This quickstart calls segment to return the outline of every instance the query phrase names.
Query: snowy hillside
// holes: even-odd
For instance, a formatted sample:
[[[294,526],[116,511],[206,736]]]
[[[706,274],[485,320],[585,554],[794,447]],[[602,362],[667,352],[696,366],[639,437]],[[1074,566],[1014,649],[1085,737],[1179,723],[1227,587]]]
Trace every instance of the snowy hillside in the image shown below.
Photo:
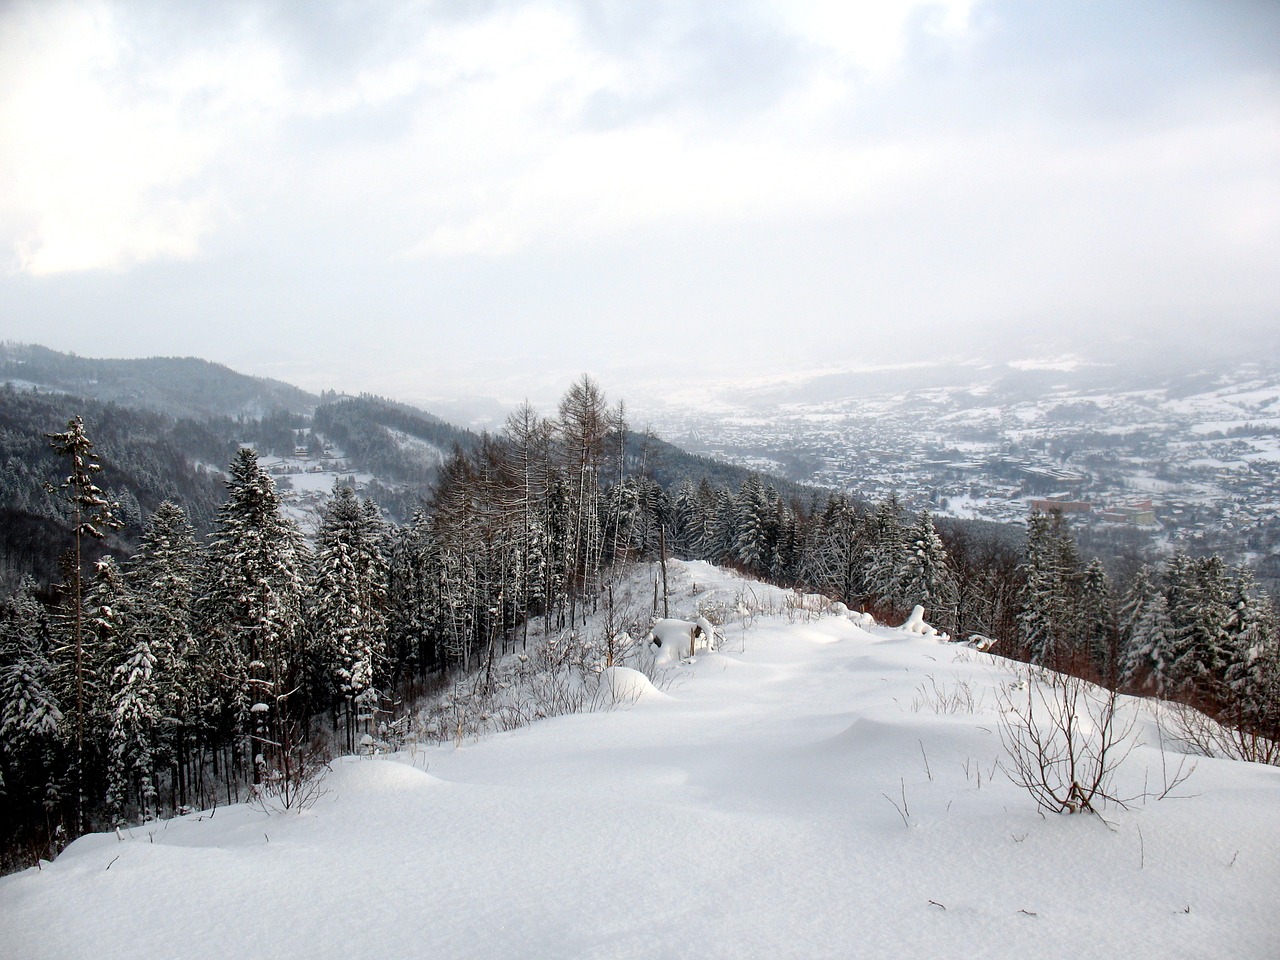
[[[819,604],[691,562],[675,566],[673,617],[720,610],[719,649],[655,671],[656,688],[635,673],[606,672],[615,693],[595,700],[612,707],[550,719],[483,739],[336,762],[318,802],[300,815],[234,805],[131,831],[82,837],[51,864],[0,880],[0,927],[4,957],[578,957],[1280,957],[1274,898],[1280,885],[1280,768],[1202,759],[1172,797],[1104,808],[1103,816],[1046,814],[1000,771],[999,693],[1019,681],[1017,665],[912,631],[816,612]],[[1118,772],[1118,793],[1158,792],[1182,757],[1158,748],[1159,733],[1145,707],[1131,704],[1140,741]]]

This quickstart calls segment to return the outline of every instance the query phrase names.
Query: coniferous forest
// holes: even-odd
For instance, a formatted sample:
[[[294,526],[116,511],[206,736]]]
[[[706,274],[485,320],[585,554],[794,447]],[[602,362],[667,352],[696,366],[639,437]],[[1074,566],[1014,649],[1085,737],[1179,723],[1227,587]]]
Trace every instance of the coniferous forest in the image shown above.
[[[552,418],[523,405],[498,432],[453,448],[424,496],[395,523],[375,500],[338,485],[310,542],[282,510],[279,492],[254,451],[203,427],[202,449],[227,455],[226,478],[196,474],[185,487],[155,486],[151,502],[119,503],[100,453],[119,449],[110,408],[89,405],[94,435],[80,417],[50,425],[40,449],[6,450],[5,475],[54,458],[63,482],[40,489],[40,518],[70,535],[54,576],[22,579],[0,606],[0,819],[7,869],[50,856],[81,833],[275,792],[287,806],[311,767],[333,752],[352,752],[370,737],[412,736],[414,703],[455,676],[491,673],[496,658],[530,648],[530,634],[575,636],[589,616],[612,602],[611,582],[623,564],[676,558],[709,560],[782,585],[818,592],[891,622],[921,605],[936,628],[1003,655],[1070,672],[1128,692],[1182,701],[1220,718],[1238,732],[1241,758],[1275,761],[1280,731],[1280,639],[1274,607],[1244,568],[1230,569],[1217,557],[1174,556],[1115,579],[1101,559],[1083,557],[1062,517],[1032,514],[1025,535],[997,527],[936,521],[926,510],[909,516],[893,498],[871,505],[839,493],[780,487],[753,473],[732,487],[721,475],[681,476],[663,465],[661,444],[635,435],[590,377],[568,389]],[[333,402],[316,412],[315,428],[384,461],[400,479],[423,479],[348,406]],[[157,420],[151,431],[155,456],[193,439]],[[10,392],[3,411],[40,398]],[[384,405],[404,428],[414,412]],[[282,442],[292,442],[293,423],[282,419]]]

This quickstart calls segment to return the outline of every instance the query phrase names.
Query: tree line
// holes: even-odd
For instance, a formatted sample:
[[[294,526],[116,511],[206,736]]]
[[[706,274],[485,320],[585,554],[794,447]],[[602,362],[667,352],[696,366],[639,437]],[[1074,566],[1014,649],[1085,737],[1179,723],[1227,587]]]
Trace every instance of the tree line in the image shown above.
[[[631,436],[622,404],[613,406],[586,376],[567,390],[553,418],[524,405],[494,434],[446,458],[430,496],[404,524],[392,524],[373,500],[339,485],[308,545],[251,448],[237,450],[226,473],[225,498],[202,541],[183,508],[168,500],[151,513],[130,557],[67,557],[49,603],[29,579],[0,606],[0,805],[11,860],[47,854],[83,831],[146,819],[181,809],[294,788],[318,741],[333,740],[348,751],[405,715],[415,699],[449,673],[491,671],[496,658],[530,644],[530,631],[580,630],[604,600],[612,572],[625,562],[676,556],[725,564],[776,583],[820,592],[889,621],[922,604],[931,623],[959,639],[980,634],[1006,655],[1087,675],[1132,691],[1182,698],[1274,737],[1280,718],[1276,616],[1244,570],[1228,570],[1220,559],[1176,556],[1117,590],[1100,561],[1083,561],[1063,518],[1032,514],[1023,545],[967,525],[938,525],[927,510],[908,515],[895,498],[869,505],[836,492],[786,496],[761,476],[749,475],[736,490],[691,478],[664,489],[651,450]],[[99,488],[92,444],[78,419],[49,440],[70,471],[59,491],[78,543],[96,540],[118,522],[114,506]]]

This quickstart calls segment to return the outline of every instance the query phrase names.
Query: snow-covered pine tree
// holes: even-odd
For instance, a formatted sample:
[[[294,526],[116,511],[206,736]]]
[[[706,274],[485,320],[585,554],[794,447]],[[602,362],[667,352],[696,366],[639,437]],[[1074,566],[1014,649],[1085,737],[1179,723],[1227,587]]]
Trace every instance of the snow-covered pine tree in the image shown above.
[[[214,533],[207,552],[203,590],[198,606],[201,634],[210,640],[210,652],[224,685],[224,715],[235,723],[235,732],[248,733],[253,782],[260,785],[265,778],[289,777],[297,771],[298,720],[295,694],[302,680],[304,665],[301,627],[306,549],[298,529],[282,515],[280,500],[271,477],[261,470],[254,450],[243,447],[229,466],[228,499],[217,515]]]
[[[220,678],[211,674],[210,665],[196,641],[193,625],[195,590],[200,558],[193,530],[184,510],[170,500],[158,506],[146,525],[139,548],[127,565],[126,578],[133,598],[131,632],[137,639],[145,639],[154,658],[153,678],[162,721],[153,746],[155,761],[171,766],[175,807],[189,804],[195,777],[193,750],[198,737],[212,730],[208,706],[214,699],[213,691],[221,685]]]
[[[35,582],[26,576],[12,596],[0,606],[0,790],[5,794],[10,811],[18,813],[0,836],[10,836],[9,830],[22,830],[24,824],[45,823],[46,841],[52,846],[54,818],[61,802],[60,786],[66,761],[60,732],[64,718],[54,689],[53,668],[48,656],[44,608],[35,597]]]
[[[1058,598],[1060,571],[1050,518],[1038,510],[1033,510],[1028,520],[1024,558],[1021,568],[1022,584],[1017,621],[1022,641],[1027,650],[1030,663],[1052,666],[1063,652],[1064,640]]]
[[[954,575],[945,549],[929,512],[921,509],[906,534],[906,543],[897,577],[902,606],[922,605],[931,623],[946,630],[955,630],[956,595]]]
[[[668,545],[670,551],[675,556],[688,559],[694,558],[694,547],[698,522],[698,508],[696,487],[691,479],[685,478],[677,487],[675,494],[671,499],[671,519],[672,533]]]
[[[1226,712],[1228,720],[1252,733],[1275,742],[1280,741],[1280,638],[1274,608],[1260,596],[1251,572],[1243,564],[1234,574],[1232,587],[1233,601],[1229,631],[1233,639],[1232,660],[1226,672]]]
[[[1227,670],[1232,660],[1233,646],[1230,630],[1233,615],[1231,589],[1224,562],[1214,555],[1191,561],[1187,586],[1180,593],[1180,603],[1176,617],[1172,601],[1170,605],[1175,628],[1171,672],[1180,689],[1197,703],[1211,707],[1220,704],[1225,696],[1224,684]]]
[[[735,496],[727,488],[719,488],[715,493],[714,515],[708,537],[707,552],[703,558],[715,563],[732,562],[738,537]]]
[[[862,526],[861,519],[847,496],[838,493],[828,496],[821,512],[811,524],[810,536],[806,540],[800,573],[802,578],[816,590],[833,595],[850,605],[858,603],[865,593],[861,538]]]
[[[424,511],[418,509],[408,522],[393,531],[389,551],[389,644],[392,673],[390,684],[395,689],[403,679],[422,677],[428,667],[437,661],[431,631],[431,603],[433,574],[431,570],[431,533],[429,519]]]
[[[606,536],[609,540],[614,562],[622,562],[629,558],[638,558],[644,555],[648,537],[648,516],[641,500],[645,492],[641,488],[640,478],[630,477],[609,487],[604,496],[604,510],[606,518]]]
[[[1095,558],[1088,563],[1081,579],[1079,598],[1079,610],[1076,622],[1078,631],[1075,644],[1077,650],[1087,651],[1095,668],[1108,685],[1114,686],[1118,669],[1118,638],[1111,585],[1105,567],[1099,559]]]
[[[773,486],[769,485],[766,491],[770,507],[768,529],[771,548],[767,573],[774,581],[787,585],[796,584],[799,570],[802,532],[800,521],[795,511]]]
[[[69,509],[74,542],[74,551],[67,588],[72,609],[69,625],[74,669],[74,697],[63,702],[72,709],[75,748],[72,775],[77,795],[75,826],[77,834],[87,829],[87,785],[85,781],[85,720],[88,710],[85,698],[85,685],[83,601],[83,546],[86,538],[101,540],[111,531],[120,527],[114,507],[97,484],[96,478],[102,469],[80,416],[69,419],[66,432],[47,435],[51,446],[58,455],[68,458],[70,472],[58,489],[62,494]]]
[[[1149,682],[1153,662],[1150,655],[1150,649],[1138,640],[1140,634],[1139,627],[1148,606],[1159,593],[1150,568],[1144,565],[1136,572],[1120,606],[1118,622],[1119,636],[1118,683],[1120,689],[1143,690]],[[1167,621],[1167,607],[1164,615]]]
[[[357,720],[371,719],[371,711],[356,708],[377,695],[386,655],[388,576],[389,570],[384,548],[386,528],[372,501],[361,502],[349,486],[338,485],[324,511],[317,535],[312,571],[310,615],[314,656],[322,673],[344,704],[346,747],[349,752],[355,751]]]
[[[95,797],[86,798],[86,802],[109,798],[115,757],[113,733],[116,719],[116,671],[121,662],[127,658],[133,645],[134,600],[123,573],[112,557],[106,557],[95,563],[93,579],[85,597],[86,630],[85,649],[87,707],[86,730],[94,748],[86,747],[87,771],[92,774],[92,783],[103,788]],[[108,802],[108,815],[115,818],[116,813]],[[150,741],[146,752],[150,755]]]
[[[1126,679],[1125,686],[1154,693],[1158,696],[1169,696],[1175,689],[1171,652],[1174,630],[1166,597],[1158,591],[1143,607],[1133,627],[1126,653],[1123,674]]]
[[[716,493],[705,476],[698,481],[694,498],[691,533],[687,537],[687,558],[710,560],[715,553],[717,531],[716,522],[718,502]]]
[[[757,474],[751,474],[743,482],[734,501],[734,526],[736,533],[732,554],[735,561],[747,570],[758,573],[767,571],[767,561],[772,551],[769,533],[770,507],[763,482]]]
[[[123,656],[112,674],[108,704],[110,720],[107,757],[108,778],[106,800],[109,812],[117,826],[126,822],[126,809],[131,795],[137,796],[143,820],[157,816],[155,766],[156,747],[164,720],[160,699],[155,657],[148,635],[143,632],[131,632],[124,646]]]
[[[900,579],[902,564],[908,550],[907,532],[902,522],[902,509],[895,493],[878,504],[868,522],[865,542],[867,551],[866,560],[868,593],[874,602],[898,610],[904,608],[905,600]]]

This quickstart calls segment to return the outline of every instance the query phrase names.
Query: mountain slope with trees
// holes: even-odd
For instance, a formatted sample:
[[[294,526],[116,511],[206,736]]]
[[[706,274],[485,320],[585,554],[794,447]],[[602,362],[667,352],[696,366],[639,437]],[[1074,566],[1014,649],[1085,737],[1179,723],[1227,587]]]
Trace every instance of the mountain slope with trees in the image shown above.
[[[478,733],[558,712],[564,696],[517,714],[464,706],[501,688],[496,674],[505,657],[557,650],[556,668],[586,673],[612,666],[620,620],[601,643],[587,636],[595,617],[614,619],[614,583],[628,564],[678,558],[716,563],[788,588],[813,591],[885,621],[905,620],[919,604],[938,629],[1011,657],[1139,693],[1177,699],[1227,723],[1225,739],[1206,726],[1194,732],[1205,753],[1280,761],[1280,654],[1275,609],[1244,570],[1228,570],[1218,558],[1178,556],[1129,580],[1116,580],[1100,562],[1083,558],[1063,518],[1033,514],[1023,537],[989,525],[937,524],[927,510],[908,515],[894,497],[869,505],[840,494],[780,486],[768,477],[737,471],[737,485],[714,483],[693,459],[629,429],[622,405],[610,405],[598,384],[584,376],[567,389],[553,417],[522,406],[496,435],[460,436],[442,459],[438,444],[452,429],[419,412],[374,398],[328,399],[316,421],[283,412],[263,420],[209,421],[203,434],[162,416],[6,388],[5,414],[47,415],[60,404],[89,404],[93,417],[71,416],[66,434],[14,428],[10,473],[45,499],[23,516],[62,524],[62,545],[77,548],[47,581],[21,580],[0,607],[0,818],[9,863],[53,854],[78,833],[247,797],[294,803],[320,755],[398,730],[400,737]],[[391,523],[369,490],[339,482],[323,511],[313,543],[304,540],[259,452],[217,432],[295,448],[318,424],[354,443],[372,434],[365,457],[424,447],[438,467],[399,487],[417,498],[406,518]],[[206,519],[153,484],[126,504],[116,472],[149,480],[141,466],[205,441],[229,454],[226,475],[194,474],[219,493]],[[90,501],[66,495],[72,427],[95,459],[93,502],[125,525],[101,524],[106,552],[89,553],[77,509]],[[451,698],[452,717],[414,728],[415,704],[447,683],[468,688]],[[654,582],[653,610],[667,604],[665,575]]]
[[[179,418],[245,417],[260,418],[276,412],[307,413],[319,402],[316,396],[283,382],[241,374],[222,365],[195,358],[102,359],[81,357],[34,345],[0,342],[0,384],[9,382],[63,392],[95,401],[167,414]]]

